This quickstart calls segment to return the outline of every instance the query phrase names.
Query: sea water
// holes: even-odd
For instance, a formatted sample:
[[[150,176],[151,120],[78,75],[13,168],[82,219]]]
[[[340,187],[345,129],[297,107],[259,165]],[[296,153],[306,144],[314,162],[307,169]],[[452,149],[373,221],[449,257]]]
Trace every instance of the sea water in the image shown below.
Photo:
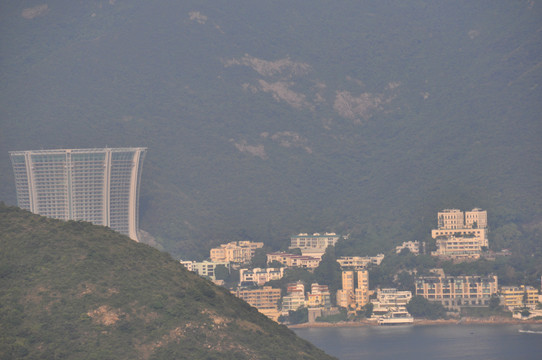
[[[359,359],[378,360],[383,359],[418,360],[432,359],[439,360],[464,359],[483,360],[542,360],[542,325],[475,325],[447,324],[445,325],[417,325],[305,328],[295,329],[296,334],[309,341],[329,354],[334,356],[341,360],[350,360]]]

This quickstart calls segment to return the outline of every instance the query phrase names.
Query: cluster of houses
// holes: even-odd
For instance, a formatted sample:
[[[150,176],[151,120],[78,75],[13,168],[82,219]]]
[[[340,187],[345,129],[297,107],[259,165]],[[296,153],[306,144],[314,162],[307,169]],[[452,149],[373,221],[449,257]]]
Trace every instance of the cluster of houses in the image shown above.
[[[393,288],[369,290],[369,266],[378,266],[384,258],[384,253],[373,257],[345,256],[337,259],[342,271],[341,288],[331,295],[327,284],[312,283],[309,291],[301,281],[289,284],[284,295],[280,289],[264,285],[273,280],[280,280],[288,268],[297,267],[313,271],[319,264],[328,246],[334,246],[341,237],[335,233],[313,234],[301,233],[290,238],[290,249],[299,249],[296,254],[284,252],[266,253],[268,268],[252,268],[248,267],[256,250],[263,247],[264,243],[247,241],[231,242],[210,250],[210,260],[201,262],[180,261],[188,269],[221,284],[216,278],[216,268],[221,266],[228,270],[235,269],[239,271],[239,283],[231,292],[274,320],[302,308],[308,308],[309,321],[314,321],[317,317],[337,314],[341,308],[354,315],[372,304],[372,319],[381,324],[408,323],[414,321],[405,308],[413,295],[411,291],[401,291]],[[439,302],[447,309],[457,309],[463,306],[488,306],[493,297],[500,297],[500,304],[517,313],[519,309],[530,309],[530,316],[540,315],[536,307],[540,300],[539,292],[536,288],[528,286],[503,286],[499,288],[497,276],[447,276],[442,270],[436,269],[431,276],[418,276],[415,281],[415,295],[422,296],[430,301]],[[487,212],[480,209],[465,212],[455,209],[446,209],[438,213],[438,227],[431,232],[438,248],[431,255],[458,261],[467,261],[479,258],[484,250],[488,248],[487,229]],[[425,252],[424,244],[418,241],[408,241],[395,248],[397,254],[406,249],[416,255]]]

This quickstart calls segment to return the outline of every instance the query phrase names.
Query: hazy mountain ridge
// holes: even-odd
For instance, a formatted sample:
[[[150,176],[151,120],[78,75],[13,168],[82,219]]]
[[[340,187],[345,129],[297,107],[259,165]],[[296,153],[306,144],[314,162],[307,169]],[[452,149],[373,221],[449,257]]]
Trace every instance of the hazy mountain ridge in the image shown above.
[[[114,146],[149,146],[143,171],[140,226],[151,233],[169,251],[181,257],[205,256],[209,247],[220,242],[246,238],[265,241],[275,247],[284,246],[293,232],[333,230],[352,233],[385,248],[405,240],[423,238],[434,224],[436,211],[449,207],[486,207],[494,230],[511,223],[538,222],[542,216],[535,194],[540,194],[540,122],[541,6],[531,2],[417,2],[408,4],[398,1],[330,4],[324,1],[256,4],[245,0],[223,5],[208,2],[118,1],[66,5],[57,1],[2,4],[2,47],[1,94],[1,151],[41,148]],[[0,162],[1,199],[15,203],[15,191],[7,154]],[[31,19],[23,18],[22,11],[47,4],[45,11]]]

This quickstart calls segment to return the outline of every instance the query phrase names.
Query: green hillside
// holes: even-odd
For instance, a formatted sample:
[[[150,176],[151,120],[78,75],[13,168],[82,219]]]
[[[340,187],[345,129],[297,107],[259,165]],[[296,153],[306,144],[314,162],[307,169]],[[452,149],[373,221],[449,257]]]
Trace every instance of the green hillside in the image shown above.
[[[351,247],[359,252],[388,250],[406,240],[424,240],[436,222],[436,212],[445,208],[471,209],[478,206],[489,211],[490,241],[498,248],[519,246],[542,226],[542,165],[542,85],[542,3],[534,1],[399,1],[285,1],[259,2],[240,0],[218,3],[213,1],[131,0],[73,2],[50,0],[45,4],[30,0],[0,4],[0,167],[0,199],[15,205],[15,187],[7,151],[14,150],[131,146],[149,147],[142,174],[140,226],[156,238],[158,246],[176,257],[200,259],[208,255],[209,248],[228,241],[249,239],[263,242],[275,249],[286,247],[290,234],[330,231],[351,235]]]
[[[273,322],[242,301],[185,269],[168,255],[104,228],[81,222],[63,222],[44,218],[0,203],[0,345],[0,359],[250,359],[332,359],[321,351],[298,337],[290,330]]]

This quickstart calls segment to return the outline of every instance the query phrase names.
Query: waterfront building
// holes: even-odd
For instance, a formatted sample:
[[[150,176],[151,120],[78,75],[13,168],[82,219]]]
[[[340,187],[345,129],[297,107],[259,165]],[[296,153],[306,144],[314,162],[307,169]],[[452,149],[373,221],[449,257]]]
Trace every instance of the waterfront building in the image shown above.
[[[68,149],[46,150],[11,151],[10,155],[14,173],[18,206],[37,214],[61,220],[78,220],[87,221],[97,225],[103,225],[128,236],[135,241],[139,240],[138,216],[139,208],[139,193],[142,165],[147,148],[100,148],[98,149]]]
[[[280,315],[278,307],[281,296],[281,289],[275,289],[269,286],[264,286],[263,288],[248,290],[250,289],[243,289],[239,288],[233,293],[238,297],[257,309],[260,312],[276,321]]]
[[[488,306],[490,298],[498,292],[498,278],[494,275],[489,276],[429,276],[419,277],[415,279],[416,295],[421,296],[431,301],[437,301],[442,303],[442,305],[448,308],[456,308],[462,306]]]
[[[315,269],[320,264],[320,259],[315,257],[289,254],[284,252],[268,253],[267,256],[267,265],[275,261],[276,261],[285,266],[290,267],[299,267],[309,269]]]
[[[287,294],[282,299],[282,311],[284,315],[288,315],[288,311],[295,311],[306,306],[305,288],[303,282],[299,281],[295,283],[291,283],[287,285]]]
[[[334,233],[324,233],[323,235],[315,232],[312,236],[306,233],[302,233],[291,237],[290,249],[299,248],[304,256],[310,256],[318,258],[321,258],[325,252],[326,248],[329,246],[334,246],[340,237]]]
[[[535,308],[538,303],[539,293],[537,289],[531,286],[520,285],[522,286],[502,286],[500,290],[501,304],[506,307],[511,311],[517,308],[527,307],[531,308]]]
[[[282,278],[284,274],[284,268],[268,268],[264,269],[260,268],[256,268],[252,269],[239,269],[240,277],[240,284],[248,282],[252,282],[260,286],[264,285],[267,282],[273,280],[278,280]]]
[[[377,289],[377,301],[381,307],[397,307],[406,306],[410,301],[412,297],[412,291],[400,291],[394,288],[385,288],[383,289]]]
[[[263,242],[237,241],[239,242],[232,242],[225,244],[221,244],[219,247],[210,249],[210,259],[213,261],[222,262],[245,263],[250,262],[254,254],[256,249],[263,247]]]
[[[342,288],[337,291],[336,297],[338,306],[350,309],[359,310],[369,302],[369,272],[365,269],[359,269],[355,271],[351,270],[342,271]]]
[[[312,283],[311,286],[311,292],[307,296],[307,306],[310,308],[318,307],[329,308],[331,307],[331,298],[328,286],[326,285],[320,285],[317,283]]]

